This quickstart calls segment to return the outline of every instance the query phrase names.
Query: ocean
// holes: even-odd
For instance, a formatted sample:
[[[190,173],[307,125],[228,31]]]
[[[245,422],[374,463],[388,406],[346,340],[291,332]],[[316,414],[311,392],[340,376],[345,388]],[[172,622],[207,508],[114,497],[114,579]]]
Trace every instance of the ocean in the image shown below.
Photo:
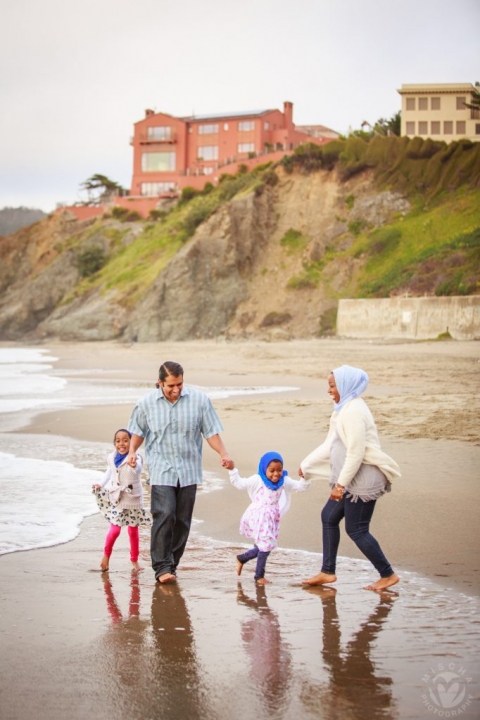
[[[141,387],[103,379],[105,369],[97,368],[91,371],[89,381],[85,379],[85,370],[80,374],[75,370],[55,369],[57,358],[51,355],[48,349],[31,347],[16,348],[0,348],[0,490],[2,497],[2,511],[0,517],[0,554],[51,546],[71,541],[78,535],[82,520],[98,511],[94,497],[90,491],[91,485],[100,481],[106,466],[106,458],[112,448],[111,444],[80,441],[66,437],[12,433],[21,429],[38,413],[90,405],[133,404],[144,394],[151,390],[150,386]],[[201,387],[211,399],[226,398],[231,396],[290,391],[293,387],[266,386],[262,387]],[[204,471],[203,493],[222,487],[220,477]]]

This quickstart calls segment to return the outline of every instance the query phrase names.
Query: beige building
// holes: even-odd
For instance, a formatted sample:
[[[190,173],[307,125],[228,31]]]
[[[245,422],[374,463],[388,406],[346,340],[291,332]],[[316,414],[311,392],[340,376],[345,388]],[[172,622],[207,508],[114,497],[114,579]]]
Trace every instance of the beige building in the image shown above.
[[[480,110],[472,110],[465,107],[465,103],[471,103],[472,93],[480,88],[469,83],[460,83],[456,84],[404,84],[398,92],[402,96],[401,119],[401,136],[415,137],[415,136],[448,142],[465,138],[474,141],[480,141]]]

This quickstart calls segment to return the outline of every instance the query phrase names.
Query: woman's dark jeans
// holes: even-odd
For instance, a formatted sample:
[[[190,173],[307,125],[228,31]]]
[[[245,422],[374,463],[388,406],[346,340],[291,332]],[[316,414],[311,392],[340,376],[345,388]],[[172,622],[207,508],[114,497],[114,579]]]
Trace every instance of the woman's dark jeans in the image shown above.
[[[340,522],[345,516],[345,528],[347,533],[361,551],[374,566],[382,578],[390,577],[394,571],[383,553],[378,542],[369,532],[369,527],[375,506],[376,500],[365,502],[359,499],[355,503],[348,499],[344,498],[338,502],[329,499],[322,511],[323,545],[323,557],[322,572],[335,575],[337,554],[340,540]]]
[[[151,485],[151,510],[153,519],[151,533],[151,559],[156,578],[165,573],[170,573],[174,574],[182,556],[188,539],[196,496],[196,485],[191,485],[184,487],[175,487],[163,485]]]
[[[260,551],[256,545],[244,553],[239,555],[237,555],[237,559],[242,563],[242,565],[252,559],[257,558],[256,570],[255,571],[254,579],[257,580],[264,577],[265,573],[266,562],[269,555],[271,551]]]

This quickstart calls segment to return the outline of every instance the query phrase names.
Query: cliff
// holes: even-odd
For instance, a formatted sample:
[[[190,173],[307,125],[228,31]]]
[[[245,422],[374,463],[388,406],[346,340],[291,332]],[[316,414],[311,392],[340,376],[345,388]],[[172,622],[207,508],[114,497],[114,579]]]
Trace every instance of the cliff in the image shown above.
[[[67,340],[105,340],[150,341],[218,337],[306,338],[332,331],[339,297],[384,297],[400,294],[458,294],[459,287],[469,293],[480,291],[478,253],[480,233],[480,190],[461,181],[448,195],[420,208],[418,197],[391,182],[380,185],[374,168],[363,167],[347,175],[339,167],[310,170],[279,166],[225,180],[218,188],[182,203],[149,222],[123,222],[112,217],[79,222],[63,212],[0,240],[0,339],[39,341],[51,337]]]

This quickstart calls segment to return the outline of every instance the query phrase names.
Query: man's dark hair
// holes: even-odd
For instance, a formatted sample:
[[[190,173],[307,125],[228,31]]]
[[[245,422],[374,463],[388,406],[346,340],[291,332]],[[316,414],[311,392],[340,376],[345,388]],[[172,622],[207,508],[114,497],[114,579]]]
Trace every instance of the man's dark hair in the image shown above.
[[[159,369],[159,380],[164,382],[168,376],[179,377],[184,375],[184,371],[181,365],[178,363],[170,361],[167,361],[161,365]]]

